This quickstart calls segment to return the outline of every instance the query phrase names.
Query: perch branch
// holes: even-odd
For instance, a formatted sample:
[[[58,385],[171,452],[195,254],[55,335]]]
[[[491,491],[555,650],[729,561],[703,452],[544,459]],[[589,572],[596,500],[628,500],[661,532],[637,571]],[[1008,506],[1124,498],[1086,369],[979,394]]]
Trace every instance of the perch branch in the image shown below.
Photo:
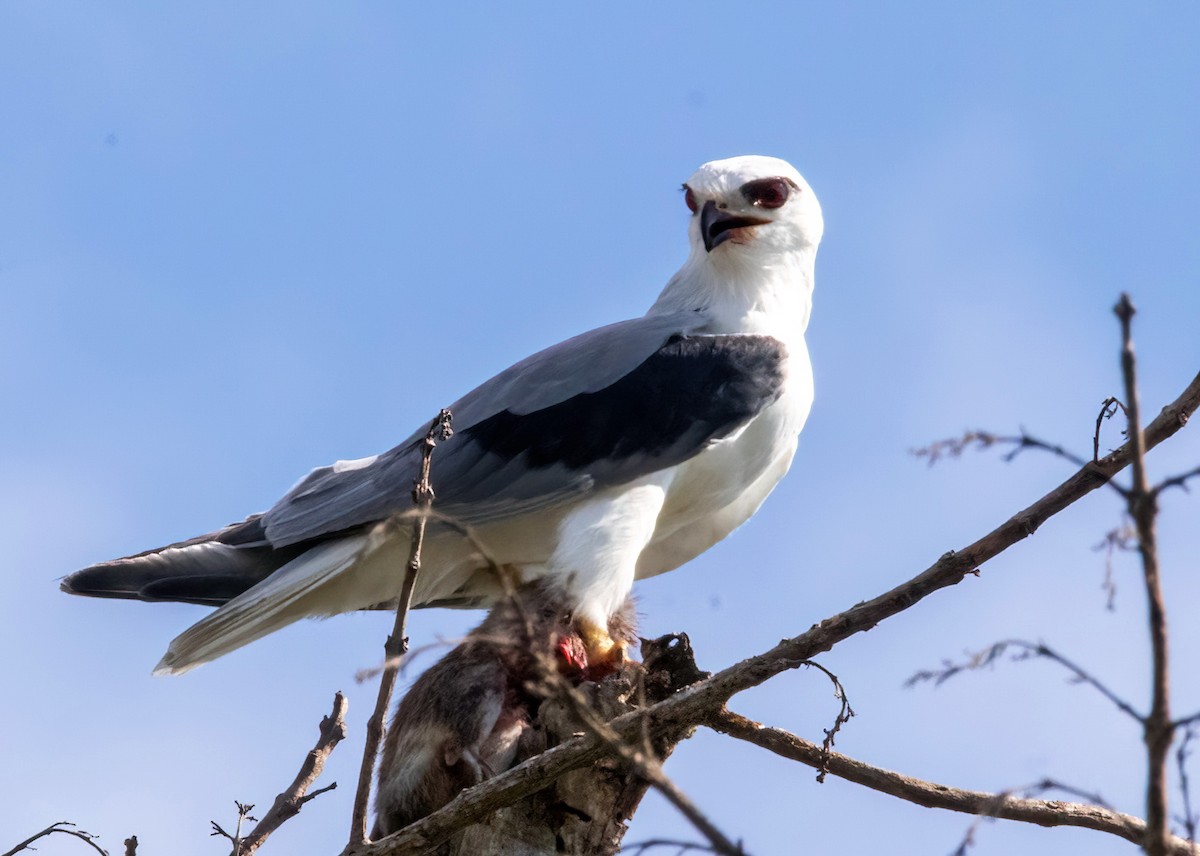
[[[551,681],[554,693],[570,704],[577,718],[594,737],[602,742],[607,752],[616,755],[640,777],[648,782],[657,790],[709,841],[711,851],[722,856],[748,856],[742,846],[729,839],[666,774],[658,758],[638,746],[650,744],[648,739],[643,740],[644,733],[624,736],[618,733],[593,709],[579,691],[555,673],[550,673],[545,677]]]
[[[871,629],[880,622],[907,609],[934,592],[960,582],[982,564],[1032,534],[1045,521],[1104,484],[1130,463],[1133,448],[1129,442],[1096,462],[1089,462],[1055,489],[961,551],[947,553],[919,575],[870,601],[862,602],[759,655],[743,660],[644,710],[621,716],[608,724],[624,737],[641,733],[643,718],[653,732],[698,722],[737,693],[759,684],[816,656],[851,636]],[[542,789],[567,772],[595,761],[605,753],[601,741],[591,735],[572,739],[462,793],[447,806],[370,847],[356,848],[352,852],[374,856],[421,852],[436,846],[455,832],[490,813]],[[1196,376],[1176,400],[1162,410],[1144,432],[1146,450],[1176,434],[1200,405],[1200,374]]]

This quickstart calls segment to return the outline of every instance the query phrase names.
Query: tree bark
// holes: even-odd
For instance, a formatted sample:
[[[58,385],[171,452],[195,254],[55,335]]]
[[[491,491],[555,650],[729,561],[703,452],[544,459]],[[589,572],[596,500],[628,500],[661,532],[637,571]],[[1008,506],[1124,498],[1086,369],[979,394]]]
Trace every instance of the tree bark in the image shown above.
[[[609,856],[618,852],[626,829],[649,785],[616,755],[605,755],[593,764],[567,773],[544,789],[511,806],[505,807],[455,834],[447,842],[426,853],[430,856],[476,856],[487,853],[502,853],[508,856]],[[706,676],[696,668],[691,647],[686,635],[674,635],[641,642],[644,665],[631,664],[599,683],[583,685],[587,703],[607,720],[659,701]],[[541,703],[530,739],[523,743],[518,762],[586,731],[568,700],[556,696]],[[648,743],[654,757],[663,761],[680,741],[694,732],[694,726],[654,736]]]

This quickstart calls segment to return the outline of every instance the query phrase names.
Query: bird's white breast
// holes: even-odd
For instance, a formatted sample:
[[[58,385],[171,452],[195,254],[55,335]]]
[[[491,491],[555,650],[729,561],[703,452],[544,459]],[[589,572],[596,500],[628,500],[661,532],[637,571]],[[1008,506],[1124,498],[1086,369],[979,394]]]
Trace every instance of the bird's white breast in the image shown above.
[[[677,468],[668,490],[651,542],[641,555],[637,567],[638,579],[666,572],[696,557],[745,522],[757,509],[788,470],[813,399],[812,369],[803,340],[790,345],[783,395],[741,429],[720,440]]]

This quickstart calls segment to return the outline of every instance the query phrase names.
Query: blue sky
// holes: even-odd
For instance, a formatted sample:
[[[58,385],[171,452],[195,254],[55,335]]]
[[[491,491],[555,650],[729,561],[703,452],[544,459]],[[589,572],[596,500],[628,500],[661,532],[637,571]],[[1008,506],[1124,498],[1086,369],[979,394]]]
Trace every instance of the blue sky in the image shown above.
[[[1119,390],[1113,305],[1121,289],[1133,293],[1147,411],[1175,397],[1200,366],[1200,247],[1194,219],[1200,188],[1200,14],[1194,6],[1147,4],[654,4],[654,8],[463,4],[452,10],[391,4],[87,4],[11,2],[0,8],[0,523],[7,594],[0,606],[9,772],[0,781],[0,845],[65,817],[100,835],[110,850],[135,831],[148,854],[215,854],[207,821],[231,821],[234,799],[266,805],[291,778],[337,688],[350,694],[353,737],[337,751],[325,775],[340,784],[277,834],[270,853],[333,854],[344,842],[362,732],[375,687],[354,684],[354,671],[377,661],[388,618],[358,615],[297,625],[178,680],[149,675],[170,638],[204,614],[200,607],[68,599],[55,580],[75,568],[209,530],[267,506],[309,467],[385,450],[465,390],[532,351],[593,326],[642,313],[684,256],[686,211],[677,187],[701,161],[749,152],[790,159],[817,190],[827,216],[810,335],[818,397],[791,474],[750,524],[694,563],[639,588],[645,634],[687,630],[704,668],[722,667],[904,580],[1037,498],[1068,472],[1051,458],[979,456],[927,470],[907,450],[969,427],[1033,431],[1087,453],[1098,402]],[[1146,644],[1135,564],[1119,556],[1117,611],[1104,611],[1103,558],[1091,549],[1120,519],[1113,497],[1093,495],[967,581],[827,654],[857,710],[838,747],[866,761],[957,786],[1004,790],[1050,775],[1141,814],[1140,738],[1129,721],[1043,663],[1005,665],[934,690],[901,688],[910,673],[1005,637],[1045,638],[1141,703],[1147,694]],[[681,747],[667,768],[708,813],[756,854],[953,851],[970,823],[833,780],[707,733]],[[1164,505],[1162,534],[1180,713],[1197,708],[1198,500],[1178,492]],[[818,740],[837,709],[824,677],[804,671],[737,698],[731,707]],[[994,824],[980,830],[974,854],[1130,853],[1095,833]],[[627,839],[694,836],[668,806],[651,796]],[[1157,476],[1200,464],[1200,433],[1190,428],[1151,459]],[[460,634],[476,617],[433,610],[414,619],[416,640]],[[66,839],[43,844],[43,856],[78,852]]]

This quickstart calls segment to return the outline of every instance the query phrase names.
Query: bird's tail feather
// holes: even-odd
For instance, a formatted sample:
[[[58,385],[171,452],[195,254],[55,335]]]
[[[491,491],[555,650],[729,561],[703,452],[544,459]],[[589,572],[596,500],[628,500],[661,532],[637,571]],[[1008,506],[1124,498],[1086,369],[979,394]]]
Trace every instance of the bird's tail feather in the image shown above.
[[[366,538],[350,537],[323,543],[311,548],[279,569],[269,577],[233,599],[174,639],[155,670],[155,675],[180,674],[262,637],[300,618],[319,612],[306,606],[303,600],[353,566],[362,555]]]
[[[152,601],[176,601],[219,606],[252,587],[303,552],[304,546],[275,549],[265,542],[259,518],[255,516],[212,533],[145,552],[94,565],[65,577],[59,584],[63,591],[79,595]]]

